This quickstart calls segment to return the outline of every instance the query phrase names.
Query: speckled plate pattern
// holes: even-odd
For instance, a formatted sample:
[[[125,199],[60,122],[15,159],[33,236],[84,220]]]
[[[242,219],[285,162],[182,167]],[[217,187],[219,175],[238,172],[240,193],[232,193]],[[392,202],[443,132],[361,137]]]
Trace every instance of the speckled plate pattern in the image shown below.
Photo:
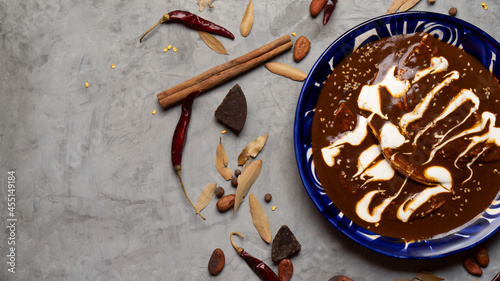
[[[448,43],[463,49],[475,57],[498,77],[500,77],[500,66],[497,56],[500,52],[500,44],[493,38],[478,28],[462,20],[441,14],[425,12],[407,12],[378,17],[367,21],[351,29],[334,41],[323,53],[311,69],[301,91],[296,109],[294,129],[294,139],[296,159],[300,175],[305,188],[316,207],[335,228],[353,240],[366,247],[382,254],[398,258],[415,259],[428,259],[442,257],[456,253],[475,246],[495,233],[500,226],[500,194],[496,196],[490,207],[467,224],[446,234],[439,235],[431,239],[414,242],[406,242],[396,239],[382,236],[369,231],[354,224],[338,210],[325,193],[316,175],[315,167],[312,158],[311,135],[311,127],[315,109],[322,85],[335,66],[343,59],[359,47],[385,37],[402,34],[410,34],[423,31],[431,34]]]

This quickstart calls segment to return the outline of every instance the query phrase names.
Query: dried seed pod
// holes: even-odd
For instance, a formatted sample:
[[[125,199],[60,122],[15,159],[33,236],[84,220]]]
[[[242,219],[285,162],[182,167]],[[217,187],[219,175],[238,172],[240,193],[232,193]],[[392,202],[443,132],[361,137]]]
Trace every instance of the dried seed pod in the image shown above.
[[[246,161],[252,157],[254,157],[255,158],[262,149],[267,141],[268,133],[266,133],[266,134],[257,138],[248,144],[247,145],[240,153],[238,157],[238,165],[244,165]],[[235,173],[236,175],[236,170]]]
[[[310,41],[304,36],[300,36],[296,41],[294,47],[293,53],[293,57],[294,61],[299,62],[307,55],[310,49]]]
[[[307,74],[304,72],[289,65],[277,62],[270,62],[265,64],[266,68],[267,68],[272,72],[278,75],[297,81],[303,81],[307,78]]]
[[[238,180],[238,184],[236,192],[234,207],[234,214],[237,210],[242,201],[243,197],[245,197],[252,186],[260,174],[262,167],[262,160],[258,160],[253,162],[247,167]]]
[[[484,268],[485,267],[489,264],[489,255],[485,247],[481,246],[480,246],[475,249],[474,250],[473,254],[474,258],[479,265]]]
[[[209,203],[213,197],[213,196],[215,192],[216,186],[215,182],[211,184],[207,185],[202,192],[199,197],[196,206],[196,214],[197,214],[203,210]]]
[[[254,16],[253,0],[250,0],[248,4],[241,22],[240,27],[240,31],[243,37],[247,37],[251,29],[253,24]]]
[[[327,1],[328,0],[312,0],[310,4],[310,13],[312,17],[314,17],[318,16],[321,11],[322,11]]]
[[[471,275],[480,276],[483,274],[482,270],[478,264],[473,260],[470,258],[466,258],[463,263],[463,264],[465,268]]]

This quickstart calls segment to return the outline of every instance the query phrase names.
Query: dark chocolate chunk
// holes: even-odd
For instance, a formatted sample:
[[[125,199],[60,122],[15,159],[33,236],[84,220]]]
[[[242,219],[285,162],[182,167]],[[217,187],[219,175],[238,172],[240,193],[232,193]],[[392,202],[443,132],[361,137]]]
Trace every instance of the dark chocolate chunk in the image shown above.
[[[274,263],[278,263],[282,260],[286,258],[290,258],[298,254],[301,250],[301,245],[298,241],[287,225],[283,225],[278,231],[272,243],[272,247],[271,254],[272,260]]]
[[[224,99],[215,112],[215,118],[234,132],[234,133],[239,134],[243,128],[246,120],[247,112],[247,106],[246,99],[242,90],[240,86],[237,83],[228,93]]]

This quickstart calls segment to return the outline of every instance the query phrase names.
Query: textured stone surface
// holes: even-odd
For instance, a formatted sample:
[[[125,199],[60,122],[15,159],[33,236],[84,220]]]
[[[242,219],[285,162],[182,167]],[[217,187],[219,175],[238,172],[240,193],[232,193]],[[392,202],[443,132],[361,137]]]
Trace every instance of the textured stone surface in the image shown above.
[[[214,199],[203,211],[206,222],[197,217],[183,194],[170,162],[171,138],[180,113],[180,106],[162,110],[155,95],[212,67],[244,54],[285,34],[306,35],[311,42],[310,54],[298,64],[293,62],[291,51],[275,59],[307,72],[330,43],[353,26],[385,13],[391,1],[373,0],[340,1],[328,25],[323,27],[321,15],[314,19],[309,16],[309,1],[301,0],[254,1],[255,21],[249,36],[244,39],[239,33],[239,25],[247,2],[214,0],[214,9],[207,8],[200,14],[195,0],[101,1],[36,0],[32,1],[1,1],[0,8],[0,209],[0,280],[211,280],[206,263],[215,247],[226,252],[226,267],[217,278],[225,280],[258,280],[233,250],[228,238],[233,230],[246,235],[238,244],[276,269],[270,258],[271,246],[262,241],[252,224],[246,198],[237,214],[217,212]],[[207,183],[216,182],[227,190],[234,190],[215,170],[215,150],[221,136],[230,160],[228,168],[235,169],[238,154],[247,143],[269,131],[268,141],[259,156],[265,167],[251,191],[260,199],[268,192],[273,194],[273,204],[265,207],[273,234],[284,224],[289,225],[302,244],[302,252],[294,258],[294,280],[326,280],[341,273],[355,280],[390,280],[413,277],[419,269],[426,269],[447,280],[469,280],[462,264],[463,254],[431,261],[400,260],[382,256],[351,241],[330,226],[312,203],[302,185],[295,162],[293,139],[294,114],[302,83],[273,75],[264,67],[259,67],[196,98],[183,159],[183,177],[190,197],[195,201]],[[197,33],[177,24],[162,24],[140,44],[139,37],[165,13],[177,9],[189,10],[226,27],[236,35],[235,40],[218,37],[231,55],[219,55],[209,49]],[[452,4],[459,9],[456,17],[469,21],[499,40],[498,18],[500,7],[497,1],[487,0],[488,10],[483,9],[480,2],[465,0],[428,2],[423,0],[412,9],[447,13]],[[248,101],[248,115],[244,129],[238,137],[230,132],[220,135],[224,127],[212,116],[220,102],[235,83],[240,84]],[[7,178],[9,170],[16,170],[16,274],[7,272]],[[481,277],[489,281],[497,273],[500,260],[500,242],[495,234],[487,243],[491,261]],[[162,50],[169,44],[178,48],[177,52]]]

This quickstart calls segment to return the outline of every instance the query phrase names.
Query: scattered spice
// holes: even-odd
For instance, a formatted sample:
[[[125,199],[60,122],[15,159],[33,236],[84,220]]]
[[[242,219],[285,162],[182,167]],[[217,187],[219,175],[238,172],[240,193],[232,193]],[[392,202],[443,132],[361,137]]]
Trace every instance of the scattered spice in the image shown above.
[[[172,47],[173,46],[169,44],[167,47],[167,48],[169,51]]]
[[[176,10],[168,13],[164,14],[160,20],[141,36],[139,41],[142,42],[143,38],[152,30],[159,24],[168,23],[181,23],[187,27],[194,30],[203,31],[219,35],[226,37],[230,39],[234,39],[234,35],[228,30],[223,27],[187,11]],[[174,46],[174,51],[176,50]]]
[[[449,9],[449,14],[452,16],[456,16],[457,12],[457,8],[455,7],[453,7]]]
[[[231,244],[240,256],[245,260],[248,265],[257,276],[263,281],[280,281],[280,279],[272,269],[263,262],[247,253],[242,247],[236,246],[233,240],[233,235],[237,235],[244,239],[244,237],[240,232],[232,232],[230,235]]]
[[[270,193],[266,193],[268,194],[265,194],[264,199],[266,202],[270,202],[272,199],[272,195]]]
[[[488,8],[486,3],[484,2],[481,3],[481,4],[484,10],[487,10]]]
[[[235,198],[235,194],[229,194],[220,198],[217,203],[217,209],[221,212],[225,212],[229,210],[230,208],[234,206]]]
[[[155,115],[157,111],[155,110],[153,110],[152,113],[152,115]]]
[[[173,51],[176,52],[177,52],[177,48],[175,47],[173,47]]]
[[[258,232],[261,237],[265,242],[270,243],[271,241],[271,234],[270,225],[267,216],[264,211],[260,204],[254,195],[255,194],[250,194],[249,197],[250,212],[252,217],[253,223]]]
[[[335,276],[329,279],[328,281],[353,281],[353,280],[343,275],[338,275],[336,276]]]
[[[225,191],[223,187],[219,186],[215,189],[215,194],[217,198],[221,198],[224,195]]]
[[[469,257],[464,260],[463,265],[468,272],[472,275],[479,276],[481,276],[483,272],[479,265],[471,258]]]
[[[241,175],[241,170],[239,169],[237,169],[234,171],[234,175],[237,177]]]
[[[231,185],[236,188],[238,185],[238,179],[237,177],[233,177],[231,180]]]
[[[312,0],[310,4],[310,13],[313,18],[314,18],[319,15],[319,14],[323,9],[326,4],[327,0]]]
[[[222,144],[221,139],[217,147],[216,152],[216,166],[217,170],[222,177],[227,181],[231,179],[232,177],[232,173],[231,169],[227,168],[228,162],[228,157]]]
[[[295,37],[296,35],[296,33],[295,32],[290,33],[293,34],[291,35]]]
[[[221,132],[222,134],[226,134],[227,132],[227,130],[222,130]]]
[[[166,46],[163,50],[164,54],[165,53],[169,50],[168,49]]]
[[[300,62],[308,54],[311,45],[309,40],[304,36],[300,36],[296,41],[294,47],[293,54],[293,58],[295,62]]]
[[[483,268],[488,266],[489,262],[489,255],[485,247],[483,246],[477,246],[473,251],[473,256],[477,263]]]
[[[115,64],[111,64],[110,68],[111,67],[113,69],[117,68],[116,67],[116,65]]]
[[[272,243],[271,255],[273,262],[277,264],[282,260],[286,258],[290,258],[298,254],[301,250],[301,244],[297,240],[295,236],[291,231],[287,225],[283,225],[278,231]]]
[[[280,261],[278,268],[278,275],[280,279],[280,281],[288,281],[290,280],[292,275],[293,275],[293,263],[288,259],[282,259],[284,260]]]
[[[260,174],[262,167],[262,160],[258,160],[251,163],[242,174],[238,179],[238,185],[236,190],[236,194],[234,208],[234,214],[237,210],[242,201],[243,197],[245,197],[252,186]]]
[[[213,252],[210,258],[208,265],[208,270],[211,275],[215,276],[219,274],[223,269],[225,265],[225,257],[224,253],[221,248],[216,248]]]
[[[270,62],[265,64],[266,68],[272,72],[278,75],[297,81],[303,81],[307,78],[307,74],[302,71],[295,68],[286,64],[277,62]]]
[[[212,0],[198,0],[197,3],[199,6],[199,11],[202,12],[206,7],[207,6],[211,7],[209,8],[214,8],[213,4],[212,6],[211,4]]]
[[[262,149],[267,141],[268,133],[266,133],[266,134],[259,137],[254,140],[248,144],[246,146],[240,153],[238,157],[238,165],[244,165],[246,161],[252,157],[255,158]]]
[[[212,183],[208,185],[207,185],[202,192],[199,197],[196,206],[197,214],[199,214],[210,202],[214,195],[216,187],[216,183]]]
[[[199,34],[202,39],[210,49],[214,50],[216,53],[228,55],[228,53],[226,49],[222,43],[219,40],[209,33],[204,31],[198,31]]]
[[[275,206],[274,206],[270,209],[273,211],[275,211],[277,207]]]
[[[253,24],[254,16],[253,0],[249,0],[248,4],[242,19],[240,26],[240,31],[243,37],[247,37],[251,29]]]
[[[178,177],[183,191],[187,199],[195,211],[197,210],[188,195],[184,186],[182,179],[181,173],[181,169],[182,151],[183,151],[187,135],[187,130],[191,116],[193,102],[197,95],[201,93],[201,91],[196,91],[189,94],[187,98],[183,101],[181,109],[181,115],[175,129],[172,141],[171,152],[171,158],[174,169]],[[205,220],[201,213],[197,213],[201,218]]]
[[[327,0],[327,1],[324,7],[323,22],[324,27],[328,22],[332,14],[335,9],[337,2],[337,0]]]
[[[85,87],[88,88],[90,86],[88,82],[85,82]]]

